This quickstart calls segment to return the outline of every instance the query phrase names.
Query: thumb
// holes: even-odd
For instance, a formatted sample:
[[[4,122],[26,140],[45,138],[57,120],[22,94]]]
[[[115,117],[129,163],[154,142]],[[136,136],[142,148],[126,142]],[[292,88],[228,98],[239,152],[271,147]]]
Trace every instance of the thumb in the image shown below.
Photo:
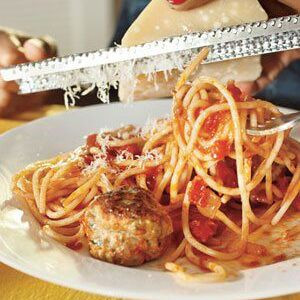
[[[47,47],[47,44],[43,40],[35,38],[33,38],[26,41],[23,46],[24,50],[24,54],[27,60],[30,61],[37,61],[45,59],[50,57],[51,55],[51,51],[49,51],[49,47]]]

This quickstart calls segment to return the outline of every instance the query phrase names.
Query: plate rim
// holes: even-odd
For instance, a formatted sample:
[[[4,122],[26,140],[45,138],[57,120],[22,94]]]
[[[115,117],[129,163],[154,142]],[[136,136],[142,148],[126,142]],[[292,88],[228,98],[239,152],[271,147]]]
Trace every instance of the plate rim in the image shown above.
[[[73,281],[68,279],[64,281],[57,279],[49,274],[42,274],[33,268],[25,268],[27,266],[16,263],[12,260],[2,255],[2,251],[0,251],[0,261],[6,265],[33,277],[68,288],[99,295],[106,295],[112,297],[116,297],[142,299],[152,299],[157,297],[155,295],[146,295],[141,292],[133,290],[126,290],[110,289],[104,286],[99,285],[96,290],[91,286],[79,286]],[[36,126],[36,124],[42,123],[50,121],[51,122],[65,114],[77,114],[83,111],[101,110],[105,106],[102,104],[95,105],[67,111],[55,115],[43,117],[41,118],[27,123],[7,131],[0,135],[0,141],[13,135],[21,129],[19,128],[25,129],[26,128],[30,129],[31,126]],[[273,297],[283,295],[289,295],[300,291],[299,289],[288,286],[289,287],[274,287],[274,289],[260,292],[253,292],[245,294],[243,292],[235,299],[240,299],[242,300],[251,298],[260,299],[266,297]],[[152,102],[158,105],[171,101],[167,98],[165,99],[141,101],[125,104],[125,106],[138,105],[142,106],[147,102],[148,104]],[[112,105],[118,107],[124,106],[124,103],[111,103],[110,106]],[[282,107],[277,107],[280,109],[292,111],[296,111],[298,110]],[[232,295],[223,295],[223,299],[232,299]],[[210,296],[206,295],[206,299],[215,299],[216,296],[212,295]],[[300,262],[300,257],[287,261],[293,261]],[[167,299],[167,296],[163,295],[160,299]],[[270,267],[268,266],[260,267],[260,269]],[[284,262],[278,264],[284,264]],[[188,297],[191,297],[189,293]]]

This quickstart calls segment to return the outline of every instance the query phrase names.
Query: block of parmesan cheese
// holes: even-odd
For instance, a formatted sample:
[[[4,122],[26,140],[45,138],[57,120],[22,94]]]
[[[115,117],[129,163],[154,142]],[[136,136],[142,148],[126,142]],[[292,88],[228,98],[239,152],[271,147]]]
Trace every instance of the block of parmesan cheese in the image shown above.
[[[171,8],[166,0],[152,0],[127,31],[122,40],[122,46],[131,46],[148,42],[170,36],[186,34],[192,32],[200,32],[221,27],[236,25],[244,23],[263,20],[267,20],[267,15],[257,0],[214,0],[198,8],[187,11],[178,11]],[[198,75],[206,75],[215,77],[224,82],[230,79],[238,81],[249,81],[257,79],[261,72],[260,57],[250,57],[241,59],[203,65],[199,68]],[[166,78],[162,73],[158,73],[149,80],[149,76],[138,76],[133,96],[135,99],[140,99],[160,97],[165,97],[169,96],[178,76],[178,70],[174,70],[171,75]],[[125,82],[120,82],[119,95],[121,100],[126,101],[132,92],[129,87],[133,85]]]

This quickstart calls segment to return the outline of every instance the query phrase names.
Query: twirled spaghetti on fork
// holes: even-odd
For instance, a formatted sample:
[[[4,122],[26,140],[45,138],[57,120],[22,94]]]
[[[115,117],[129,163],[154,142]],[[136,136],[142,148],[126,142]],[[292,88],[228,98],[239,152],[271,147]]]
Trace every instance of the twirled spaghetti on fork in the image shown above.
[[[188,260],[212,272],[192,276],[201,280],[211,281],[222,280],[227,276],[226,271],[218,262],[224,260],[233,260],[238,258],[244,253],[261,253],[267,250],[259,242],[260,233],[267,227],[275,227],[286,214],[288,210],[300,210],[300,148],[298,143],[289,137],[289,132],[280,132],[271,136],[255,137],[247,135],[246,128],[248,121],[253,126],[264,123],[272,117],[280,114],[277,108],[269,102],[254,99],[245,95],[231,81],[225,86],[213,78],[201,77],[188,82],[190,75],[208,53],[205,48],[182,74],[174,90],[172,115],[170,119],[160,119],[142,128],[128,126],[115,130],[88,135],[85,145],[72,152],[61,155],[49,160],[32,164],[14,176],[13,183],[13,193],[26,202],[32,213],[47,234],[62,243],[75,248],[82,242],[86,232],[82,219],[90,204],[97,195],[117,190],[123,186],[139,187],[150,192],[155,201],[163,205],[163,209],[169,214],[173,223],[173,241],[176,245],[175,250],[167,255],[165,267],[183,277],[188,278],[192,277],[175,261],[180,257],[186,256]]]

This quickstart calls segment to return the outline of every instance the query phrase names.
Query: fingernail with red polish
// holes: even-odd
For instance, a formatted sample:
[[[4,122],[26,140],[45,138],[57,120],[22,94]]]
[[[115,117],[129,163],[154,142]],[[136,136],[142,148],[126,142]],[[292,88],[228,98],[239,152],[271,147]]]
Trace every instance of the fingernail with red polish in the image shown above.
[[[188,0],[168,0],[169,3],[173,5],[178,5],[182,4]]]

